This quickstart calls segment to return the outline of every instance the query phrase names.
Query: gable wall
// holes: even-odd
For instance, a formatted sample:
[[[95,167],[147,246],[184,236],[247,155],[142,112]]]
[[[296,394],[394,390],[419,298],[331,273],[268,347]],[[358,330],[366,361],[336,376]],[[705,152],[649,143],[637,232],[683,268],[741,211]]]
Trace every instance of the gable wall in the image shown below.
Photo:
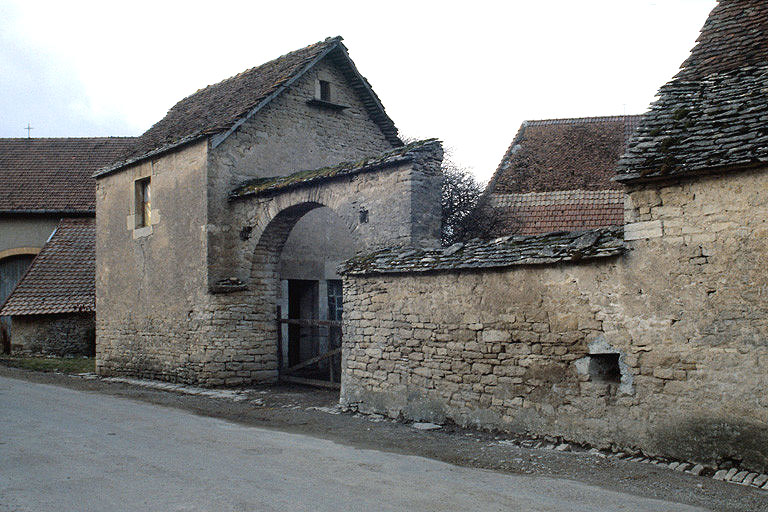
[[[377,125],[370,118],[365,108],[337,68],[326,60],[315,65],[309,72],[210,152],[208,181],[209,209],[209,263],[215,276],[227,276],[227,269],[235,268],[239,263],[233,259],[239,239],[236,234],[244,227],[233,220],[233,208],[227,201],[228,194],[236,186],[251,178],[291,174],[296,171],[314,169],[344,161],[353,161],[365,156],[375,155],[392,148]],[[320,211],[312,212],[296,226],[293,239],[316,240],[318,246],[334,234],[319,230],[328,214]],[[317,78],[332,82],[333,102],[351,107],[341,112],[307,105],[307,100],[314,98]],[[297,243],[290,242],[289,249],[294,247],[294,255],[286,254],[286,258],[299,261],[318,257],[313,254],[306,254]],[[339,238],[338,245],[344,245],[344,238]]]
[[[431,421],[449,418],[462,424],[544,434],[605,447],[613,446],[710,464],[734,459],[755,470],[768,470],[768,314],[768,274],[765,270],[768,248],[768,168],[683,182],[639,186],[630,190],[627,205],[629,252],[620,258],[572,265],[528,266],[499,270],[345,277],[342,403],[366,411]],[[604,384],[588,376],[585,357],[606,350],[621,353],[622,383]]]

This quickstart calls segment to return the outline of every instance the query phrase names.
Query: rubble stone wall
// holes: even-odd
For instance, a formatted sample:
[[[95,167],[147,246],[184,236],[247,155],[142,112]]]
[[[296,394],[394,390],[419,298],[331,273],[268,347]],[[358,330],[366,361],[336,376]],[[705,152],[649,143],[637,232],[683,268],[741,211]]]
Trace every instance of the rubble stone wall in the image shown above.
[[[630,190],[626,213],[629,251],[623,255],[586,262],[485,269],[345,276],[342,404],[361,410],[420,420],[452,420],[463,425],[545,434],[606,447],[615,446],[705,463],[733,460],[755,469],[768,470],[768,272],[764,271],[768,248],[768,173],[762,170],[671,183],[640,186]],[[605,372],[605,363],[618,365],[618,373]]]
[[[13,322],[12,352],[67,356],[73,355],[88,356],[94,355],[95,345],[95,322],[93,313],[70,313],[66,314],[15,316]]]

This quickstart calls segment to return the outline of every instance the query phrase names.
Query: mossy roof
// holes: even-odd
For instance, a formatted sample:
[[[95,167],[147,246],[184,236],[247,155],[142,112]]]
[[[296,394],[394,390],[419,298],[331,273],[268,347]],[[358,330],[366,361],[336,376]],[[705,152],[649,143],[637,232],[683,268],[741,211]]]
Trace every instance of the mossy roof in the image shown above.
[[[396,248],[382,250],[350,259],[339,267],[339,273],[350,275],[393,274],[470,270],[581,261],[620,255],[626,250],[622,227],[608,227],[599,229],[571,232],[560,232],[531,236],[507,236],[489,241],[474,240],[440,249]]]
[[[312,170],[299,171],[288,175],[254,179],[240,185],[230,193],[230,199],[236,199],[251,196],[265,196],[304,186],[313,185],[319,182],[350,175],[382,169],[413,160],[415,153],[432,145],[440,143],[435,139],[429,139],[411,143],[377,155],[363,158],[357,161],[342,162],[335,165]]]
[[[709,16],[696,46],[676,77],[660,89],[657,100],[642,120],[618,166],[617,181],[632,182],[735,170],[768,163],[768,3],[763,0],[721,0]]]

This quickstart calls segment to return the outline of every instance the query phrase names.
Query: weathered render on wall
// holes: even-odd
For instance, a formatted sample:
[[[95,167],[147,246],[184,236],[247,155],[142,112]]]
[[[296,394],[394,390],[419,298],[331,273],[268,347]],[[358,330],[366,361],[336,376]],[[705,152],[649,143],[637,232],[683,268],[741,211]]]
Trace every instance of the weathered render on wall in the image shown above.
[[[197,370],[206,353],[201,331],[206,303],[206,177],[207,142],[203,141],[166,155],[134,165],[120,172],[100,177],[97,188],[97,226],[96,325],[97,339],[96,362],[97,371],[103,374],[132,374],[165,379],[184,378]],[[152,190],[152,226],[137,229],[135,218],[135,180],[150,177]]]
[[[23,216],[5,215],[0,225],[0,259],[13,254],[36,254],[53,232],[59,222],[59,217],[42,215],[38,216],[27,215]]]
[[[345,317],[342,403],[367,411],[416,419],[442,420],[448,418],[462,424],[543,433],[603,446],[635,447],[647,452],[706,462],[733,459],[755,469],[768,469],[768,302],[768,278],[764,263],[768,254],[768,173],[763,169],[631,188],[627,208],[629,251],[623,256],[591,262],[481,270],[395,274],[358,272],[345,276]],[[619,353],[620,381],[590,371],[590,354]]]

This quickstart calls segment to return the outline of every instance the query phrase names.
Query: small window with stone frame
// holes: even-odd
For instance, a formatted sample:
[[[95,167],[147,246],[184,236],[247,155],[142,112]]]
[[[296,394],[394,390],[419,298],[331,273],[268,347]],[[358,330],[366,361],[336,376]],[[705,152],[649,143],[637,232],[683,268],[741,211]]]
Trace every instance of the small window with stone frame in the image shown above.
[[[151,227],[151,184],[150,177],[146,177],[135,181],[135,228]]]
[[[331,93],[331,85],[329,81],[323,80],[319,80],[319,99],[326,102],[332,102]]]

